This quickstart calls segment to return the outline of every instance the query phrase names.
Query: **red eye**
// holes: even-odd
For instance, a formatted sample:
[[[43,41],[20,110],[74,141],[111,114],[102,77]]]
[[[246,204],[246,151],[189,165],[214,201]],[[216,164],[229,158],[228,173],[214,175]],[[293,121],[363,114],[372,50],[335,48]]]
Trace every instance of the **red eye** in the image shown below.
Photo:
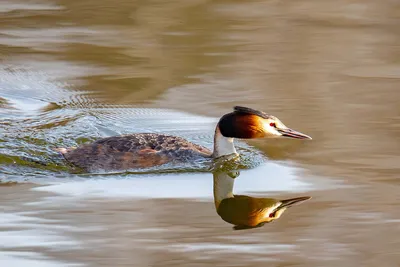
[[[272,127],[276,127],[276,124],[273,122],[272,121],[269,125]]]

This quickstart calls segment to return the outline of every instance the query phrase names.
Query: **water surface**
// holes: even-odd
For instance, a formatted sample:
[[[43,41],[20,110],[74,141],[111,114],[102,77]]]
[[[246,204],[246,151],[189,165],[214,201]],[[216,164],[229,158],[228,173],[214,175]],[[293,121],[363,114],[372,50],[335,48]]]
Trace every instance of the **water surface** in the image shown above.
[[[0,266],[250,266],[397,266],[400,261],[399,227],[400,93],[399,3],[390,0],[354,2],[344,1],[155,1],[65,0],[33,1],[22,0],[0,2],[0,181]],[[251,106],[279,117],[286,125],[312,136],[314,141],[284,140],[256,140],[238,143],[245,167],[235,185],[235,192],[251,195],[284,198],[310,194],[314,199],[292,209],[275,222],[256,229],[236,231],[216,215],[212,196],[212,175],[207,162],[194,166],[162,167],[130,173],[86,175],[72,173],[52,148],[63,146],[74,146],[106,136],[136,132],[159,132],[179,135],[211,148],[214,127],[220,116],[231,111],[233,105]]]

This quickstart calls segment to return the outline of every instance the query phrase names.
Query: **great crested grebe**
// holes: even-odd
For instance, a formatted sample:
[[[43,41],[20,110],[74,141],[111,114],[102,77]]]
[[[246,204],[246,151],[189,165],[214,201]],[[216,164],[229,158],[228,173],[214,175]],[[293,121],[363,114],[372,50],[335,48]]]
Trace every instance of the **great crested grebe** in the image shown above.
[[[234,111],[221,117],[215,129],[214,142],[214,147],[213,151],[190,142],[183,138],[169,135],[150,133],[140,133],[118,136],[103,138],[89,144],[85,144],[77,148],[57,148],[56,151],[60,152],[69,163],[82,169],[89,172],[100,170],[122,170],[151,167],[173,162],[185,162],[192,161],[199,158],[216,158],[227,155],[233,154],[237,154],[233,142],[234,138],[248,139],[255,138],[268,138],[285,137],[301,139],[311,139],[311,137],[286,127],[280,120],[275,117],[260,111],[245,107],[235,106]]]
[[[236,230],[260,227],[267,223],[277,219],[284,213],[286,209],[294,205],[299,204],[312,198],[310,196],[306,196],[280,200],[272,198],[259,198],[242,195],[234,195],[233,190],[235,179],[239,174],[236,172],[227,173],[229,172],[218,171],[213,173],[214,181],[214,201],[216,210],[219,216],[225,221],[233,225]]]

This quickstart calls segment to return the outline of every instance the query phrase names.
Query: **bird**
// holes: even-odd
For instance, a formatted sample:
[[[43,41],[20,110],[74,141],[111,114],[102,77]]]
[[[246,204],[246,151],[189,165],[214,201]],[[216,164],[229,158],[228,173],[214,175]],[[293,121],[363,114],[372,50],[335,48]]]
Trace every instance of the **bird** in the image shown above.
[[[239,106],[234,106],[233,111],[222,116],[216,126],[214,136],[214,146],[213,151],[205,147],[193,143],[181,137],[172,135],[153,133],[137,133],[103,138],[88,144],[84,144],[78,147],[64,148],[56,148],[55,151],[59,152],[70,165],[77,167],[87,172],[94,172],[99,170],[110,171],[120,171],[132,169],[141,169],[171,163],[177,164],[185,162],[190,162],[206,158],[216,158],[232,154],[237,154],[234,144],[234,138],[246,139],[261,138],[277,138],[284,137],[298,139],[312,139],[310,136],[291,129],[286,126],[276,117],[251,108]]]
[[[214,202],[217,213],[224,221],[234,225],[234,230],[240,230],[260,227],[267,223],[271,222],[280,218],[285,211],[292,206],[299,204],[310,199],[310,196],[305,196],[286,199],[264,198],[253,197],[245,195],[235,195],[233,192],[234,183],[236,178],[239,174],[239,172],[217,171],[213,172],[214,188]]]

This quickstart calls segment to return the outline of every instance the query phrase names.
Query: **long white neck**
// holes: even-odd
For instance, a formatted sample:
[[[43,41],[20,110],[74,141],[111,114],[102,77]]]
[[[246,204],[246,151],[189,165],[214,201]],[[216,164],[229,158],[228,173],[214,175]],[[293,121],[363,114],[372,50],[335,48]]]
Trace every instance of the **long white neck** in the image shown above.
[[[213,186],[215,208],[218,210],[219,205],[223,199],[232,198],[234,197],[233,192],[234,182],[234,178],[230,177],[227,172],[217,172],[213,174],[213,179],[214,184]]]
[[[234,146],[234,139],[223,136],[220,131],[218,124],[215,131],[214,140],[214,146],[213,157],[216,158],[232,154],[237,154],[236,150]]]

